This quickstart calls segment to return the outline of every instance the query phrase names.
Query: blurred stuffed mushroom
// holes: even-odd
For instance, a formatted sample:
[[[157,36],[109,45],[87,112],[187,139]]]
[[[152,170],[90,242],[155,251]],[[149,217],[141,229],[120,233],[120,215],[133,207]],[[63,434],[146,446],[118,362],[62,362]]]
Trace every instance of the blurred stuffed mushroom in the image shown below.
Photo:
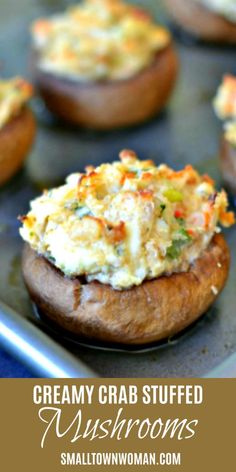
[[[133,5],[127,4],[120,0],[85,0],[77,6],[70,7],[63,13],[35,21],[32,26],[32,69],[35,83],[49,110],[72,124],[99,129],[109,129],[137,124],[157,114],[165,105],[172,91],[177,75],[177,59],[170,33],[164,28],[154,23],[149,13]]]
[[[176,23],[178,25],[188,32],[200,39],[207,41],[214,42],[234,44],[236,43],[236,1],[234,0],[165,0],[166,7],[171,16]]]
[[[236,77],[230,75],[226,75],[223,80],[217,92],[214,102],[214,108],[217,115],[224,123],[223,127],[224,127],[222,135],[220,153],[220,160],[222,173],[225,183],[232,192],[236,195]]]
[[[33,142],[35,134],[35,121],[32,113],[27,104],[33,93],[33,89],[30,83],[20,77],[16,77],[8,80],[0,80],[0,184],[3,184],[19,170],[28,154]]]

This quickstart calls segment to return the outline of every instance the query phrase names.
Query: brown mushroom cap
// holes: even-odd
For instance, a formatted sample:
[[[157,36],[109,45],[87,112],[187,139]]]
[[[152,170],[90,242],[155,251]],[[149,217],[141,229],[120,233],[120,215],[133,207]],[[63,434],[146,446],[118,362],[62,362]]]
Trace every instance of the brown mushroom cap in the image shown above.
[[[190,268],[188,272],[176,273],[169,276],[162,276],[156,279],[144,282],[139,286],[127,290],[117,291],[108,285],[104,285],[98,282],[85,283],[79,278],[69,279],[47,260],[39,255],[26,244],[24,249],[22,263],[24,280],[31,297],[39,309],[47,318],[74,335],[92,340],[125,344],[145,344],[166,338],[179,332],[191,324],[205,312],[215,300],[225,284],[229,271],[230,257],[227,245],[222,235],[215,235],[207,250],[195,262]]]
[[[104,130],[138,124],[157,114],[165,105],[172,91],[177,76],[178,64],[176,53],[172,44],[157,53],[154,62],[140,73],[126,80],[106,81],[84,83],[44,71],[38,67],[39,56],[35,51],[32,55],[32,70],[35,83],[49,110],[65,120],[71,123],[85,127]]]
[[[24,107],[21,112],[0,130],[0,184],[4,183],[18,171],[22,165],[32,145],[34,139],[36,126],[34,116],[28,107]]]
[[[193,0],[165,0],[165,2],[167,9],[174,21],[184,29],[189,32],[204,40],[212,42],[232,43],[232,44],[236,43],[236,24],[227,20],[226,18],[206,8]]]

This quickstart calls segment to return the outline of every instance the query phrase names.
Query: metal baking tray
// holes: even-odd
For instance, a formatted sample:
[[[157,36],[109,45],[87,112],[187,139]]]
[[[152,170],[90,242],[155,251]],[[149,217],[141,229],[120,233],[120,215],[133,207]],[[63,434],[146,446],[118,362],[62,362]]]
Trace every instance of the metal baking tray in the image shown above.
[[[136,352],[106,350],[99,346],[93,348],[72,342],[43,323],[35,314],[22,281],[20,263],[22,244],[18,232],[17,215],[27,212],[28,202],[44,188],[61,183],[66,175],[74,171],[80,171],[89,163],[95,165],[116,159],[121,148],[133,148],[141,158],[152,159],[157,163],[164,162],[178,169],[190,162],[202,172],[210,173],[220,187],[222,183],[219,171],[218,146],[221,128],[212,110],[211,100],[224,72],[236,73],[234,68],[236,51],[232,49],[203,46],[195,43],[187,44],[177,41],[181,64],[178,83],[173,97],[166,111],[159,117],[139,127],[106,133],[99,133],[70,128],[64,124],[58,122],[47,113],[39,99],[35,99],[32,104],[39,123],[37,141],[24,169],[10,183],[0,190],[0,301],[0,342],[33,369],[37,375],[52,377],[100,376],[106,377],[175,377],[236,376],[236,292],[235,288],[236,272],[236,227],[227,231],[226,237],[231,248],[232,262],[230,277],[226,287],[214,307],[193,327],[178,338],[170,340],[152,349]],[[2,75],[27,74],[29,42],[28,26],[32,19],[65,7],[66,1],[34,0],[4,0],[0,6],[0,57],[2,68]],[[156,0],[140,1],[135,2],[150,8],[155,14],[165,20],[160,2]]]

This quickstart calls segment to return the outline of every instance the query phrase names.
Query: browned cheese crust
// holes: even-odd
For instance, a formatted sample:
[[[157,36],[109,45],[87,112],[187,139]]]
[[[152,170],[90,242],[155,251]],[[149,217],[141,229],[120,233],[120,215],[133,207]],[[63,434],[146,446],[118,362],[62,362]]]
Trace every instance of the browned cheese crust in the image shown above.
[[[84,84],[71,79],[65,78],[40,70],[37,65],[37,53],[32,54],[32,69],[35,83],[49,110],[67,121],[80,126],[103,130],[132,125],[142,122],[155,115],[164,107],[172,91],[177,76],[178,62],[174,47],[171,45],[157,54],[154,63],[137,75],[127,80],[96,82]]]
[[[236,43],[236,25],[226,19],[222,16],[217,14],[198,4],[193,0],[165,0],[168,11],[176,23],[178,24],[187,31],[195,35],[204,40],[208,41],[230,43]]]
[[[151,281],[146,281],[139,286],[128,290],[118,291],[109,286],[98,282],[84,283],[78,278],[70,279],[65,276],[44,258],[40,256],[27,245],[25,245],[22,262],[24,279],[31,297],[38,307],[48,318],[75,335],[107,342],[130,344],[144,344],[166,338],[179,332],[188,326],[204,313],[214,301],[224,286],[228,275],[230,259],[228,247],[222,235],[215,235],[209,247],[187,272],[164,276]]]
[[[224,181],[229,190],[235,194],[236,194],[236,148],[233,146],[223,137],[221,143],[221,150],[220,157],[221,169]]]
[[[34,139],[36,126],[33,115],[29,108],[25,107],[18,116],[14,118],[0,130],[0,184],[4,183],[18,171],[27,155],[32,145]]]

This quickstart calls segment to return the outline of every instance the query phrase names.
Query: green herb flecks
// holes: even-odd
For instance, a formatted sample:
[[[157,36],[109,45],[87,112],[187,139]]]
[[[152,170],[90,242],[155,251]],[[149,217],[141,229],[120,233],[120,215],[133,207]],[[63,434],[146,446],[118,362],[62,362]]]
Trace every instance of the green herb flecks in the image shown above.
[[[64,207],[66,208],[64,209],[67,209],[71,211],[75,211],[81,207],[82,205],[78,202],[80,201],[75,200],[74,201],[70,201],[65,203]]]
[[[170,259],[175,259],[179,257],[181,253],[181,251],[184,246],[192,241],[192,239],[191,237],[184,228],[181,228],[177,233],[180,237],[173,240],[172,244],[167,250],[167,257],[172,258]]]
[[[73,212],[81,219],[85,216],[91,216],[93,215],[90,209],[87,207],[83,205],[78,201],[71,201],[73,202],[68,202],[65,204],[65,208]]]
[[[76,216],[77,216],[81,219],[85,216],[92,216],[92,213],[90,209],[85,206],[80,206],[82,207],[78,207],[75,211]]]
[[[182,218],[176,218],[178,222],[181,227],[185,227],[186,221]]]
[[[152,169],[151,167],[140,169],[129,167],[128,172],[135,174],[137,177],[141,177],[142,173],[150,172]]]
[[[47,259],[53,264],[55,263],[55,258],[51,255],[47,255]]]
[[[166,208],[166,204],[160,204],[160,205],[161,214],[160,212],[161,216]]]
[[[115,251],[118,256],[120,256],[124,255],[124,247],[122,245],[118,245],[115,247]]]

